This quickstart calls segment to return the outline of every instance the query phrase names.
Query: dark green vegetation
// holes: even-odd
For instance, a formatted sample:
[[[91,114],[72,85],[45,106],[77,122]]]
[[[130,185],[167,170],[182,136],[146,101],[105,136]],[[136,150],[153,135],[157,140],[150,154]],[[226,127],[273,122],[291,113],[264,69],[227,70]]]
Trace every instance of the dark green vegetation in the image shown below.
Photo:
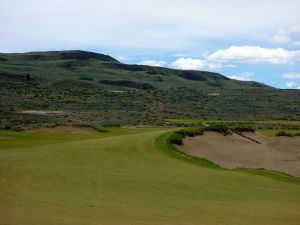
[[[205,160],[187,156],[177,151],[167,141],[174,129],[162,128],[115,128],[105,127],[106,133],[79,134],[57,133],[39,133],[0,131],[0,224],[11,225],[29,225],[36,224],[51,225],[114,224],[131,225],[196,225],[200,224],[211,225],[221,224],[226,225],[283,225],[298,225],[300,218],[300,191],[299,180],[279,173],[260,170],[249,169],[231,170],[223,169]]]
[[[282,130],[280,130],[276,132],[275,135],[278,136],[286,136],[290,137],[299,136],[300,134],[299,130],[298,132],[293,132]]]
[[[234,120],[268,120],[272,119],[291,120],[300,120],[300,94],[295,90],[280,90],[255,82],[243,82],[229,79],[219,74],[200,71],[183,71],[157,67],[124,64],[106,55],[80,51],[65,51],[63,52],[38,52],[19,54],[0,54],[0,116],[2,128],[10,128],[18,130],[31,125],[80,124],[165,124],[165,118],[196,118]]]
[[[251,124],[255,126],[268,126],[272,128],[275,127],[289,127],[287,126],[294,127],[300,127],[300,121],[279,120],[275,120],[261,121],[258,120],[254,121],[248,121],[228,120],[223,120],[203,119],[180,119],[176,118],[178,119],[165,119],[165,121],[171,124],[175,124],[185,126],[193,126],[201,124],[221,123],[234,124],[242,123],[245,124]]]
[[[236,123],[232,124],[228,123],[212,123],[208,126],[194,127],[184,128],[186,129],[181,129],[172,133],[169,137],[168,142],[172,144],[182,145],[183,141],[183,140],[186,136],[191,137],[201,135],[206,131],[212,131],[221,133],[224,135],[228,135],[233,133],[231,132],[254,132],[256,128],[256,127],[246,123]]]
[[[247,121],[225,120],[221,120],[187,119],[166,119],[166,122],[179,126],[186,127],[198,127],[209,126],[207,129],[213,125],[218,127],[215,131],[219,131],[220,126],[226,129],[230,128],[236,132],[253,132],[258,129],[262,133],[268,136],[279,136],[275,134],[284,132],[289,134],[285,136],[295,136],[299,133],[300,127],[300,121],[286,121],[282,120],[264,121]],[[185,130],[191,130],[190,129]]]

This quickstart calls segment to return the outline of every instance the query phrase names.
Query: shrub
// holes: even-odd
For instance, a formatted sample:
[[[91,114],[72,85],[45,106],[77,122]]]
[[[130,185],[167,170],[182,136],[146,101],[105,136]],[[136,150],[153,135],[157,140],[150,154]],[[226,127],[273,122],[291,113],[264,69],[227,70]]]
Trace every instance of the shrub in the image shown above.
[[[99,132],[104,133],[108,133],[109,131],[105,129],[104,129],[101,127],[97,126],[93,126],[94,129]]]
[[[16,126],[12,126],[11,129],[12,130],[18,132],[26,130],[24,129],[26,128],[22,125],[14,125]]]
[[[278,136],[284,136],[291,137],[300,135],[300,134],[294,134],[287,132],[283,130],[280,130],[276,132],[275,135]]]
[[[193,137],[198,135],[202,135],[204,130],[204,128],[202,127],[199,127],[195,128],[189,128],[180,130],[170,135],[169,139],[168,141],[173,144],[175,144],[182,145],[183,141],[183,140],[186,136]]]
[[[120,124],[115,124],[111,123],[113,124],[103,124],[102,127],[120,127]]]
[[[11,125],[7,124],[4,126],[4,130],[11,130]]]
[[[200,128],[192,128],[186,129],[184,130],[185,134],[186,135],[190,137],[193,137],[198,135],[202,135],[203,133],[204,128],[202,127],[198,127]]]
[[[99,128],[96,129],[98,132],[107,133],[110,131],[103,129]]]
[[[227,125],[223,123],[214,123],[210,124],[207,128],[206,126],[205,131],[212,131],[219,132],[225,135],[231,134],[230,133],[229,129]]]
[[[83,76],[78,79],[81,80],[92,81],[93,79],[94,78],[90,77]]]
[[[286,136],[286,132],[282,130],[278,131],[274,134],[277,136]]]
[[[184,134],[179,131],[180,132],[176,132],[170,135],[169,140],[168,138],[169,143],[180,145],[182,145],[183,141],[183,139],[185,136]]]
[[[235,131],[242,132],[253,132],[255,131],[255,127],[250,125],[251,124],[239,124],[235,126],[231,129],[234,129]]]

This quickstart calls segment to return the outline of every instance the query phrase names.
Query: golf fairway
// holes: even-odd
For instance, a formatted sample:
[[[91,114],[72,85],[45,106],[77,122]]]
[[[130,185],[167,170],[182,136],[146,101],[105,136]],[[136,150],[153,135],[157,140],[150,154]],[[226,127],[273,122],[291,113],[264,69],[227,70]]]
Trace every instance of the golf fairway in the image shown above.
[[[226,170],[214,168],[210,168],[200,164],[189,162],[188,158],[171,153],[166,144],[169,128],[113,128],[107,133],[78,134],[58,133],[39,133],[0,131],[0,225],[139,225],[215,225],[219,224],[228,225],[300,225],[300,186],[298,182],[291,182],[259,175],[241,170]]]

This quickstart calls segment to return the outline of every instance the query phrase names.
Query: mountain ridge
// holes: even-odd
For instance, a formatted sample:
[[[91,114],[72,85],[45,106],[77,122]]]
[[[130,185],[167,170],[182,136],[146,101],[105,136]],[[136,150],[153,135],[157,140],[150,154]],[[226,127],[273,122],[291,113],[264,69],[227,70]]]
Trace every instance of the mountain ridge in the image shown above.
[[[157,67],[144,65],[132,64],[128,64],[122,63],[110,56],[104,54],[85,51],[77,50],[70,50],[66,51],[52,51],[38,52],[16,53],[1,53],[0,58],[5,59],[4,63],[9,63],[10,59],[15,60],[22,62],[29,62],[34,63],[34,61],[43,61],[60,60],[66,62],[61,66],[65,66],[65,68],[71,70],[78,66],[88,66],[87,63],[93,60],[99,61],[103,64],[111,69],[118,70],[122,70],[130,72],[143,72],[149,75],[172,75],[177,76],[186,80],[195,81],[208,81],[212,82],[225,81],[225,80],[234,82],[237,84],[249,84],[250,86],[265,87],[271,87],[257,82],[251,81],[239,81],[233,80],[219,73],[213,72],[193,70],[181,70],[163,67]],[[219,85],[212,83],[208,83],[208,85]],[[73,60],[78,62],[71,61]]]
[[[55,51],[5,54],[0,54],[0,127],[49,125],[62,124],[119,124],[124,125],[149,124],[163,125],[167,119],[191,118],[251,121],[258,120],[300,120],[300,92],[293,90],[281,90],[257,82],[239,81],[230,79],[220,74],[206,71],[196,71],[176,70],[168,68],[126,64],[122,63],[110,56],[97,53],[74,50],[76,51]]]

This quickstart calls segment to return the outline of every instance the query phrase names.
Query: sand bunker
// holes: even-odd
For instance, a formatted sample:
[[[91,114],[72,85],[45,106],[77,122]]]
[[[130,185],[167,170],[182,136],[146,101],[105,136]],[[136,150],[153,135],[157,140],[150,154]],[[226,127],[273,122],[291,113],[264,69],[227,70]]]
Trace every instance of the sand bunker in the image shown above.
[[[60,132],[65,133],[93,133],[97,132],[96,130],[90,127],[76,126],[58,126],[54,127],[46,127],[34,128],[26,131],[31,132],[35,132],[52,133]]]
[[[176,146],[179,150],[187,154],[207,159],[216,163],[225,168],[237,168],[241,167],[248,168],[263,168],[286,173],[300,178],[300,136],[294,137],[268,137],[256,132],[257,133],[242,133],[249,137],[260,142],[261,144],[256,143],[237,134],[235,134],[224,136],[222,134],[215,132],[205,132],[202,136],[192,137],[194,138],[189,137],[185,138],[182,146]]]

